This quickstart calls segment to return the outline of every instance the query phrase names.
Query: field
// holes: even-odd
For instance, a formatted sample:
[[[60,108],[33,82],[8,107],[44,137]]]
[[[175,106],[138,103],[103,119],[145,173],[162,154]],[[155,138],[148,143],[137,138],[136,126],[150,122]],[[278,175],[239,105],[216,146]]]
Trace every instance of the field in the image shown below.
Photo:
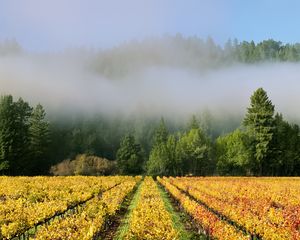
[[[229,177],[160,177],[162,178],[121,176],[105,177],[89,177],[78,176],[74,177],[0,177],[0,239],[47,239],[51,240],[78,239],[214,239],[300,239],[300,178],[251,178]]]

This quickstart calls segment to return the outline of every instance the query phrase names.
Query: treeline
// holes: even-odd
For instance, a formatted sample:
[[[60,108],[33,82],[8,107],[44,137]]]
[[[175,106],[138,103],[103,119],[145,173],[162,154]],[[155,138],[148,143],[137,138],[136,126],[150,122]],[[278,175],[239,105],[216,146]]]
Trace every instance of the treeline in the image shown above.
[[[256,44],[254,41],[249,42],[245,41],[239,42],[236,38],[234,41],[228,40],[228,42],[224,45],[223,54],[228,58],[238,62],[249,63],[254,63],[268,61],[284,61],[295,62],[300,60],[300,43],[292,44],[283,44],[282,42],[273,40],[274,39],[265,40]]]
[[[44,165],[44,174],[48,171],[51,166],[61,162],[63,159],[75,160],[78,154],[86,154],[90,156],[99,156],[107,159],[114,160],[119,159],[123,164],[118,163],[118,172],[122,174],[139,174],[148,172],[146,164],[156,140],[155,136],[158,126],[160,126],[160,118],[148,116],[126,116],[119,114],[112,116],[96,114],[97,115],[69,118],[62,120],[53,120],[51,123],[51,133],[50,156],[52,165],[48,166]],[[207,111],[203,111],[197,115],[199,126],[207,138],[212,142],[223,132],[229,132],[236,128],[240,122],[239,118],[233,117],[229,117],[222,115],[221,119],[217,118]],[[164,117],[164,122],[165,128],[168,134],[175,135],[189,130],[189,124],[185,124],[188,120],[182,119],[176,120],[173,118]]]
[[[225,126],[215,124],[216,120],[207,113],[200,117],[193,116],[187,124],[164,119],[159,120],[147,118],[137,120],[99,116],[88,119],[84,117],[74,120],[54,121],[50,123],[46,120],[44,108],[39,104],[34,108],[21,98],[16,101],[9,95],[0,97],[0,173],[11,175],[39,175],[43,174],[70,175],[130,174],[169,175],[232,175],[265,176],[300,176],[300,130],[298,125],[287,122],[281,114],[275,112],[275,107],[263,89],[259,88],[251,97],[250,105],[240,127],[236,128],[232,126],[226,130],[227,134],[221,134]]]
[[[291,124],[284,120],[282,114],[275,113],[275,107],[263,89],[259,88],[251,97],[250,106],[243,121],[243,127],[232,132],[224,136],[220,136],[216,141],[216,155],[218,159],[216,169],[219,174],[244,175],[285,176],[300,175],[300,131],[299,126],[295,124]]]
[[[200,128],[197,119],[193,117],[186,131],[173,134],[168,133],[164,120],[162,120],[154,135],[154,140],[149,158],[146,162],[141,161],[141,147],[135,143],[133,136],[129,135],[124,138],[118,151],[117,159],[119,167],[123,173],[134,174],[141,171],[143,165],[144,171],[150,175],[211,175],[215,174],[222,175],[272,176],[285,176],[300,175],[300,131],[299,126],[295,124],[291,124],[284,120],[282,115],[275,112],[274,106],[263,89],[259,88],[251,97],[251,103],[246,115],[240,128],[226,135],[220,136],[214,141],[206,135],[204,131]]]
[[[166,67],[186,69],[198,72],[221,67],[225,67],[239,63],[243,63],[247,64],[263,62],[295,62],[300,61],[300,43],[290,44],[286,44],[272,39],[266,40],[256,43],[253,41],[247,41],[229,40],[223,45],[219,45],[211,38],[203,39],[196,36],[190,37],[185,37],[178,34],[175,36],[165,36],[161,38],[152,39],[148,39],[138,42],[130,42],[115,48],[97,52],[90,64],[90,68],[102,75],[108,78],[114,78],[118,79],[128,75],[133,72],[140,71],[149,67]]]
[[[145,39],[140,41],[131,41],[110,49],[99,50],[95,49],[86,49],[82,48],[78,49],[67,50],[58,55],[61,60],[68,56],[72,59],[80,59],[83,68],[90,72],[97,73],[110,79],[122,79],[127,77],[134,73],[140,72],[146,69],[154,67],[162,67],[192,70],[198,72],[204,71],[221,67],[225,67],[233,65],[237,63],[243,63],[247,64],[263,62],[300,62],[300,43],[284,43],[271,39],[259,42],[249,41],[229,40],[223,45],[218,44],[210,37],[204,39],[196,36],[184,37],[180,34],[173,36],[167,35],[160,38]],[[0,57],[25,55],[30,56],[15,40],[0,42]],[[44,54],[45,59],[50,58],[46,61],[53,61],[50,54]]]
[[[149,160],[146,165],[147,173],[151,175],[190,175],[188,174],[197,175],[212,175],[214,172],[214,168],[213,145],[211,139],[201,130],[195,117],[194,116],[187,131],[170,134],[167,132],[163,119],[160,125],[156,132],[153,147],[150,153]]]
[[[2,96],[0,100],[0,173],[12,175],[31,175],[40,174],[43,166],[48,158],[48,150],[50,138],[49,137],[49,124],[45,119],[45,112],[42,106],[39,104],[34,108],[21,98],[14,102],[12,95],[8,95],[6,96]]]

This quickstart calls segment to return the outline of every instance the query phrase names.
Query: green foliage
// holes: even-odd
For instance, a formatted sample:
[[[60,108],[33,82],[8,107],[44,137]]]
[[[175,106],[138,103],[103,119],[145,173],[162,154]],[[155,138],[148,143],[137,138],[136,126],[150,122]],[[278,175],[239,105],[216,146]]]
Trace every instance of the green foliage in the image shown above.
[[[169,175],[165,173],[169,170],[167,170],[167,165],[169,161],[168,154],[167,146],[166,143],[162,143],[158,145],[156,145],[154,146],[150,153],[149,159],[147,163],[147,174],[150,175]]]
[[[13,161],[13,151],[12,147],[14,139],[14,105],[12,96],[2,96],[0,102],[0,157],[1,171],[3,172],[8,169],[10,162]]]
[[[43,164],[40,164],[44,161],[46,161],[47,157],[48,146],[50,142],[50,137],[49,122],[46,121],[45,118],[46,113],[42,106],[39,103],[33,111],[29,120],[30,127],[29,125],[29,136],[30,146],[31,164],[32,168],[30,170],[31,173],[36,174],[41,173]]]
[[[217,172],[222,175],[251,175],[253,174],[252,170],[253,166],[252,167],[253,161],[252,162],[253,156],[251,149],[251,140],[249,136],[244,132],[238,129],[226,135],[218,137],[216,141],[216,156],[218,160],[217,163]]]
[[[44,121],[45,113],[44,109],[40,104],[33,110],[27,102],[20,98],[16,101],[14,101],[12,95],[1,96],[0,105],[0,172],[13,175],[28,175],[41,174],[49,146],[49,123]]]
[[[294,125],[290,124],[284,120],[281,114],[276,114],[274,122],[274,130],[273,139],[271,144],[272,150],[272,157],[270,158],[268,163],[269,169],[268,175],[280,175],[284,176],[299,175],[300,173],[300,133],[299,126],[294,124]]]
[[[256,45],[253,41],[249,42],[245,41],[241,42],[236,41],[235,45],[230,48],[227,42],[226,48],[224,48],[224,51],[230,49],[229,55],[227,52],[227,58],[233,58],[237,61],[247,63],[254,63],[266,61],[288,61],[292,62],[300,60],[300,48],[299,44],[287,44],[283,45],[281,41],[275,41],[272,39],[268,39],[270,40],[265,40],[257,44]]]
[[[0,173],[3,172],[5,172],[5,170],[9,169],[9,162],[8,161],[4,161],[2,160],[0,164]]]
[[[211,145],[209,140],[201,130],[200,128],[193,128],[179,137],[177,148],[177,152],[178,162],[181,163],[182,169],[184,174],[205,175],[209,173],[209,169],[211,164],[212,164],[210,156],[211,150]]]
[[[46,112],[40,104],[33,109],[29,104],[20,98],[16,101],[9,95],[0,97],[0,174],[21,175],[47,174],[51,165],[57,166],[57,170],[65,175],[82,174],[105,174],[115,172],[115,167],[123,174],[140,174],[144,171],[151,175],[207,175],[216,173],[224,175],[280,175],[285,176],[300,175],[300,131],[298,125],[288,123],[280,114],[274,115],[274,106],[263,89],[259,87],[251,97],[251,102],[243,122],[245,129],[232,131],[237,125],[232,118],[224,118],[218,123],[207,110],[198,116],[199,120],[194,115],[184,127],[182,122],[170,121],[167,128],[163,118],[159,121],[155,118],[128,118],[95,116],[57,122],[50,125],[45,118]],[[77,157],[76,161],[66,160],[56,165],[62,159],[73,159],[80,153],[86,153],[84,156],[99,155],[112,159],[118,160],[111,171],[110,161],[96,161],[86,157]],[[235,49],[238,43],[228,43],[227,49]],[[226,135],[218,137],[221,132],[230,132]],[[274,52],[267,57],[278,56]],[[129,132],[134,132],[134,135],[125,135]],[[143,159],[148,159],[146,165]],[[279,45],[274,44],[274,48]]]
[[[121,174],[140,174],[142,170],[143,160],[143,155],[142,153],[141,146],[135,142],[135,139],[133,135],[129,134],[124,137],[121,142],[120,147],[117,152],[117,161],[119,170]]]
[[[165,172],[166,174],[164,175],[170,175],[175,176],[182,175],[182,163],[180,159],[179,157],[178,159],[178,154],[177,150],[178,146],[178,142],[175,136],[174,135],[170,135],[168,138],[166,145],[167,155],[165,166],[166,171]]]
[[[262,88],[258,88],[251,97],[251,101],[250,106],[247,110],[247,112],[243,122],[246,127],[249,134],[254,137],[255,141],[255,155],[256,161],[258,168],[257,170],[259,175],[262,175],[266,169],[264,166],[267,161],[267,158],[270,157],[270,143],[272,139],[274,127],[273,121],[274,122],[273,114],[274,116],[274,106],[268,98],[267,94]]]
[[[10,95],[5,96],[1,97],[0,104],[0,161],[2,170],[7,169],[6,173],[7,172],[14,175],[19,174],[29,174],[28,163],[30,157],[29,150],[29,120],[31,113],[32,109],[27,102],[23,101],[21,98],[16,102],[13,101],[13,97]]]
[[[13,148],[14,158],[10,165],[12,170],[13,174],[23,174],[30,175],[29,161],[31,161],[30,156],[29,148],[30,144],[29,135],[29,130],[30,124],[29,120],[31,116],[32,109],[27,102],[20,98],[17,102],[14,103],[14,107],[15,111],[14,116],[14,132],[15,130]]]
[[[153,146],[159,145],[167,142],[168,137],[168,133],[163,117],[160,122],[160,124],[158,128],[155,133],[154,137]]]
[[[153,146],[149,156],[149,159],[146,166],[147,170],[147,174],[152,175],[162,175],[167,173],[167,165],[168,167],[170,161],[169,158],[168,154],[169,152],[167,148],[168,134],[168,132],[165,124],[164,119],[161,119],[160,124],[156,131],[155,132],[153,142]]]
[[[175,135],[169,135],[166,139],[166,128],[163,121],[157,131],[155,137],[156,141],[154,141],[153,147],[149,157],[149,161],[147,163],[147,173],[151,175],[174,175],[174,176],[187,174],[202,175],[208,174],[212,163],[210,153],[211,155],[211,145],[208,139],[199,127],[195,116],[189,124],[190,130],[183,134],[179,134],[177,138]]]
[[[154,146],[151,152],[149,157],[149,161],[147,163],[147,173],[150,175],[181,175],[181,165],[177,156],[177,141],[174,135],[169,135],[167,141]]]
[[[285,176],[300,175],[300,130],[298,125],[292,125],[283,119],[282,114],[276,114],[274,118],[274,107],[272,103],[268,98],[266,93],[262,88],[258,88],[251,97],[251,103],[243,122],[246,129],[246,131],[237,130],[224,136],[218,137],[216,141],[217,173],[221,174],[230,175],[269,175],[273,176],[280,175]]]
[[[146,166],[147,170],[147,174],[152,175],[181,175],[182,171],[181,170],[181,165],[177,156],[177,140],[175,136],[168,133],[165,123],[162,118],[160,124],[156,131],[154,136],[153,147],[150,153],[148,161]]]
[[[193,115],[188,125],[188,129],[198,129],[199,127],[199,122],[196,117],[197,116]]]
[[[266,40],[256,43],[253,41],[239,41],[236,39],[227,41],[224,46],[217,45],[212,38],[202,39],[196,36],[190,37],[184,37],[179,34],[175,36],[167,36],[156,39],[141,41],[137,44],[136,42],[130,42],[119,47],[100,52],[92,62],[91,67],[102,75],[110,79],[116,79],[127,76],[134,71],[147,68],[154,63],[161,66],[177,66],[184,69],[190,69],[198,71],[217,68],[221,66],[226,66],[238,63],[254,64],[260,62],[293,62],[300,61],[300,43],[290,44],[283,44],[282,42],[271,39]],[[174,58],[174,48],[178,52],[181,57]]]

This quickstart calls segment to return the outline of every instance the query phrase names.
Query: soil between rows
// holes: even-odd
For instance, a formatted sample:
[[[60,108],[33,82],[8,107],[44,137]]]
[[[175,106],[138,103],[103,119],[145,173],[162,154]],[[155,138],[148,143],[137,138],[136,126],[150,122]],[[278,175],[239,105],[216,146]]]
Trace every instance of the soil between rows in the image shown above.
[[[109,217],[106,221],[104,229],[103,229],[95,239],[104,240],[110,240],[115,239],[117,234],[118,230],[120,227],[124,218],[128,212],[129,211],[128,209],[140,185],[143,181],[143,178],[142,180],[138,182],[134,188],[124,200],[122,203],[120,208],[116,215]]]
[[[164,192],[164,193],[167,197],[170,204],[171,204],[173,213],[171,211],[171,214],[176,214],[180,220],[184,228],[185,233],[181,234],[180,239],[183,240],[188,240],[186,239],[195,240],[203,240],[210,239],[205,235],[202,232],[202,231],[201,227],[193,220],[191,216],[187,214],[178,201],[172,197],[162,184],[157,181],[156,181],[158,186],[160,190]]]

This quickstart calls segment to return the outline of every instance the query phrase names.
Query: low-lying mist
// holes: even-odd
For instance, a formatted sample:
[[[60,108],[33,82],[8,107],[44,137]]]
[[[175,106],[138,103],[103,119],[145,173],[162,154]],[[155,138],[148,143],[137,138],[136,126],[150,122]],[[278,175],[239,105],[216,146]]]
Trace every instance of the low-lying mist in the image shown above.
[[[40,103],[45,107],[49,115],[56,113],[99,113],[110,114],[121,113],[126,115],[139,114],[158,116],[181,117],[207,110],[217,115],[229,114],[227,115],[243,116],[250,101],[249,98],[255,89],[262,87],[266,90],[277,111],[282,113],[289,119],[296,120],[300,119],[300,113],[297,106],[300,99],[299,91],[300,63],[264,63],[247,65],[243,64],[232,64],[215,67],[199,67],[204,60],[206,55],[198,55],[166,47],[167,51],[157,54],[161,48],[156,49],[155,45],[151,45],[152,56],[146,55],[137,58],[127,54],[120,59],[118,53],[125,50],[121,47],[112,50],[102,51],[70,50],[63,53],[49,54],[35,54],[23,52],[16,54],[0,55],[0,94],[11,94],[17,97],[21,97],[33,104]],[[137,59],[144,59],[138,62]],[[102,69],[96,67],[100,65]]]

